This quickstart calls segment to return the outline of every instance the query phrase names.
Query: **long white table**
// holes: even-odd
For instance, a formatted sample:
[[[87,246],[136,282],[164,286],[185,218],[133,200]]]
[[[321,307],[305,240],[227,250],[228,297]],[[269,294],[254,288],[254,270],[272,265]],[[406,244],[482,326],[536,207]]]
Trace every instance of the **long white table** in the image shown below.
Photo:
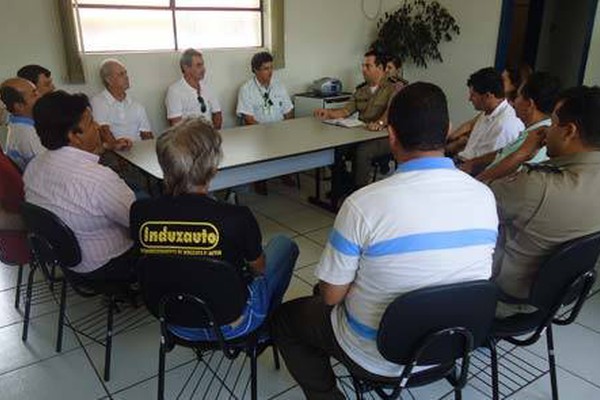
[[[221,130],[223,141],[222,147],[224,156],[219,166],[219,172],[211,183],[210,190],[218,190],[288,174],[334,164],[334,148],[386,137],[387,131],[372,132],[362,128],[346,128],[325,124],[312,117],[306,117],[269,124],[246,126]],[[156,140],[136,141],[130,150],[117,152],[120,156],[145,172],[158,179],[162,179],[163,175],[155,151]]]

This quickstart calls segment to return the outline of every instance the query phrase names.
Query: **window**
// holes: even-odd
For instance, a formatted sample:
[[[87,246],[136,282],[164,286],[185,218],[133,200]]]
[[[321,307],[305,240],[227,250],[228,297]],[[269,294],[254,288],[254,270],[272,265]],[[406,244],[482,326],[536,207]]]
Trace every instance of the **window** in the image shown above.
[[[73,0],[74,13],[78,23],[79,47],[82,52],[132,51],[163,50],[177,50],[191,47],[204,49],[217,48],[263,47],[263,6],[261,0]]]

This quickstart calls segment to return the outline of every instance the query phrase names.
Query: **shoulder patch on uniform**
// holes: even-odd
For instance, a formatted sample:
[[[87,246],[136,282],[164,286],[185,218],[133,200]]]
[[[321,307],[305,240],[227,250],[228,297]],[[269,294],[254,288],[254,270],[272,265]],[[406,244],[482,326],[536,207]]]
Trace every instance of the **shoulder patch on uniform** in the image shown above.
[[[562,172],[561,168],[557,166],[549,164],[527,164],[527,163],[522,166],[525,168],[526,172],[532,172],[534,171],[548,173],[553,173],[557,174]]]

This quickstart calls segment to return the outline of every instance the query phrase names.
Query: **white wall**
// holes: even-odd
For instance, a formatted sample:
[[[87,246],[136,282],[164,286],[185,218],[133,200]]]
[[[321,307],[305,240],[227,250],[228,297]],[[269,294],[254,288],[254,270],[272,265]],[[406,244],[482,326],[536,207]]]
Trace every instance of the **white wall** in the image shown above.
[[[323,76],[335,76],[341,78],[346,88],[351,90],[361,79],[359,66],[364,52],[375,35],[375,21],[368,20],[363,13],[360,0],[285,0],[286,48],[286,67],[277,73],[292,93],[306,90],[311,81]],[[62,76],[65,72],[54,0],[0,0],[0,80],[12,76],[21,65],[38,62],[52,70],[57,86],[69,90],[92,94],[102,89],[97,74],[98,65],[107,55],[85,55],[84,62],[88,82],[84,85],[73,86],[65,85]],[[493,65],[500,15],[501,0],[474,1],[470,0],[440,0],[456,18],[461,28],[461,34],[455,41],[442,45],[443,64],[432,63],[427,70],[417,69],[407,66],[405,75],[408,80],[427,80],[439,84],[447,93],[450,103],[451,114],[455,123],[472,116],[473,112],[466,99],[466,78],[477,68]],[[171,53],[110,54],[122,61],[128,66],[132,87],[129,93],[145,105],[155,131],[160,132],[165,126],[163,100],[167,85],[179,77],[177,54]],[[254,50],[217,50],[204,52],[208,69],[208,78],[220,99],[225,112],[225,126],[231,126],[235,123],[234,112],[237,89],[250,75],[249,60]],[[380,0],[365,0],[365,8],[369,13],[376,12]],[[383,11],[391,9],[398,4],[397,0],[382,0]]]
[[[600,3],[597,8],[592,38],[590,44],[584,80],[584,85],[600,85]]]

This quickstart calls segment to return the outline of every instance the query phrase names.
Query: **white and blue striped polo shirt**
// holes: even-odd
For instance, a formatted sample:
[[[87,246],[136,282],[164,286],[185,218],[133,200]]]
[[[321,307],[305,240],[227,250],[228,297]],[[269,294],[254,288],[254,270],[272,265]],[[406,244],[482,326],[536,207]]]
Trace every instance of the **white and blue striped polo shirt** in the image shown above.
[[[422,287],[488,278],[491,274],[492,256],[497,236],[498,220],[494,196],[488,187],[455,168],[451,159],[429,157],[410,160],[400,165],[393,176],[368,186],[350,196],[342,206],[316,272],[319,279],[334,285],[352,284],[344,302],[334,308],[331,317],[334,333],[342,349],[357,363],[370,372],[386,376],[401,375],[402,367],[384,360],[376,348],[376,335],[380,320],[387,306],[399,295]]]

